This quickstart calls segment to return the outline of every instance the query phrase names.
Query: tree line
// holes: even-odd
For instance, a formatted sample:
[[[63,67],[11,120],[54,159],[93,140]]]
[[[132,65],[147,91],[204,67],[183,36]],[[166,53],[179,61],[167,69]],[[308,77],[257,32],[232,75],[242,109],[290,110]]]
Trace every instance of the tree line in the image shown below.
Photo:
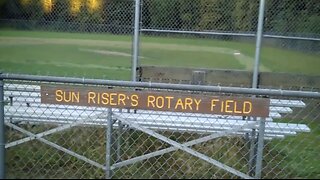
[[[259,9],[259,0],[141,0],[141,19],[143,28],[182,30],[207,31],[238,32],[252,32],[256,31]],[[78,0],[82,3],[78,12],[74,13],[69,12],[73,0],[53,0],[54,3],[50,11],[44,9],[40,0],[24,0],[30,3],[24,6],[20,0],[11,0],[3,3],[0,14],[2,19],[20,19],[45,22],[45,21],[81,24],[87,24],[86,28],[95,27],[106,27],[104,28],[90,28],[93,30],[104,31],[125,32],[132,32],[134,16],[134,0],[101,0],[100,7],[94,11],[89,11],[85,2],[88,0]],[[320,0],[266,0],[265,15],[265,22],[264,31],[278,33],[320,34]]]
[[[251,32],[256,30],[259,11],[259,0],[174,0],[144,0],[143,8],[144,12],[143,23],[146,27],[157,28],[168,28],[207,31],[205,30],[224,31]],[[309,33],[320,34],[320,26],[317,25],[320,23],[320,0],[266,0],[265,11],[265,23],[264,30],[270,32]]]

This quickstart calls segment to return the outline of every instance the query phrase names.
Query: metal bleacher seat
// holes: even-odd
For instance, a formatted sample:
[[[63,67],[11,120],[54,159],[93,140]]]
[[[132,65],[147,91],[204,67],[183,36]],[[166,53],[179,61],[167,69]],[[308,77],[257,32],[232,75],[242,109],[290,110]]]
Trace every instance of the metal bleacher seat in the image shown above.
[[[5,84],[4,89],[4,96],[7,103],[5,106],[5,120],[14,123],[26,123],[65,124],[77,122],[82,126],[107,125],[106,114],[107,108],[91,107],[64,105],[41,104],[40,86],[35,85]],[[127,111],[113,108],[114,120],[120,120],[123,118],[147,128],[159,131],[189,132],[200,133],[210,133],[222,131],[237,127],[243,126],[245,123],[254,122],[247,117],[224,115],[190,113],[168,112],[145,110]],[[306,106],[304,102],[300,100],[270,99],[270,113],[266,121],[265,139],[276,138],[283,138],[286,136],[291,136],[303,132],[310,132],[310,128],[304,124],[299,124],[279,122],[273,121],[282,117],[282,114],[293,113],[292,108],[302,108]],[[258,128],[258,123],[252,127],[243,129],[234,133],[236,135],[243,135],[250,132],[254,128]],[[114,126],[117,127],[117,122]]]

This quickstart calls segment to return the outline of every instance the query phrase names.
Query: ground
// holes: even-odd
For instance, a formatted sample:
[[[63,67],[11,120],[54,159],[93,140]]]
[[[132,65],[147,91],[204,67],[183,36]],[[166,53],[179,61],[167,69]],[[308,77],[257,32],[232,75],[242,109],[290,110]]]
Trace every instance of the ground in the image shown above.
[[[131,63],[132,41],[131,36],[123,35],[97,34],[65,33],[6,30],[0,30],[0,71],[7,72],[48,75],[71,76],[127,80],[131,79]],[[140,65],[147,65],[203,68],[220,69],[229,69],[252,70],[254,62],[255,47],[254,43],[250,43],[192,38],[178,38],[158,37],[142,36],[140,46]],[[261,56],[260,71],[266,71],[298,73],[315,75],[319,75],[320,62],[317,55],[286,50],[267,46],[263,46]]]

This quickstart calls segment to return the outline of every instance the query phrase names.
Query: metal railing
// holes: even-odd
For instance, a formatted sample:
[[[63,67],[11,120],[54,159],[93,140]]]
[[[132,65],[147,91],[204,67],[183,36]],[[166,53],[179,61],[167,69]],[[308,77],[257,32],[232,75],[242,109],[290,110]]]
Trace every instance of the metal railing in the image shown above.
[[[1,108],[4,112],[3,121],[7,127],[2,137],[6,136],[6,149],[2,148],[6,153],[5,157],[6,163],[2,162],[3,168],[6,164],[6,177],[76,177],[80,178],[91,177],[110,178],[143,177],[155,178],[166,177],[181,177],[196,178],[217,177],[233,178],[237,177],[248,178],[268,178],[316,177],[317,170],[310,166],[307,161],[314,161],[318,158],[312,156],[312,147],[317,151],[318,112],[320,93],[314,92],[242,88],[234,87],[187,85],[156,83],[75,78],[70,78],[9,74],[1,74],[0,78],[4,88],[4,101]],[[182,94],[200,93],[204,96],[249,97],[253,95],[271,98],[270,111],[270,117],[264,120],[259,118],[255,121],[242,117],[193,114],[175,112],[147,111],[138,109],[132,110],[88,107],[44,104],[40,103],[40,88],[42,84],[49,84],[57,87],[68,86],[96,88],[115,89],[121,92],[125,90],[135,91],[162,92],[176,91]],[[297,152],[303,151],[305,159],[298,162],[294,160]],[[303,170],[291,167],[288,163],[294,166],[304,166]],[[26,134],[26,137],[20,135],[16,131]],[[35,140],[42,142],[47,145],[38,144]],[[188,168],[187,172],[179,168]],[[189,167],[192,163],[198,165]],[[308,143],[300,143],[308,140]]]

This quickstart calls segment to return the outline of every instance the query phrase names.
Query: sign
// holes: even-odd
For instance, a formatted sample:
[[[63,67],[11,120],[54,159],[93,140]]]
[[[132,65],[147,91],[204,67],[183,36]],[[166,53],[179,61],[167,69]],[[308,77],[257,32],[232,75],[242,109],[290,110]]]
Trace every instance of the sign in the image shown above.
[[[266,98],[234,97],[220,96],[211,96],[195,94],[183,94],[175,92],[136,91],[127,91],[112,89],[93,87],[48,86],[44,85],[41,88],[41,103],[52,104],[71,105],[88,106],[103,107],[122,108],[139,109],[161,111],[186,112],[191,113],[219,114],[224,115],[249,116],[258,117],[269,117],[269,110],[270,100]]]

